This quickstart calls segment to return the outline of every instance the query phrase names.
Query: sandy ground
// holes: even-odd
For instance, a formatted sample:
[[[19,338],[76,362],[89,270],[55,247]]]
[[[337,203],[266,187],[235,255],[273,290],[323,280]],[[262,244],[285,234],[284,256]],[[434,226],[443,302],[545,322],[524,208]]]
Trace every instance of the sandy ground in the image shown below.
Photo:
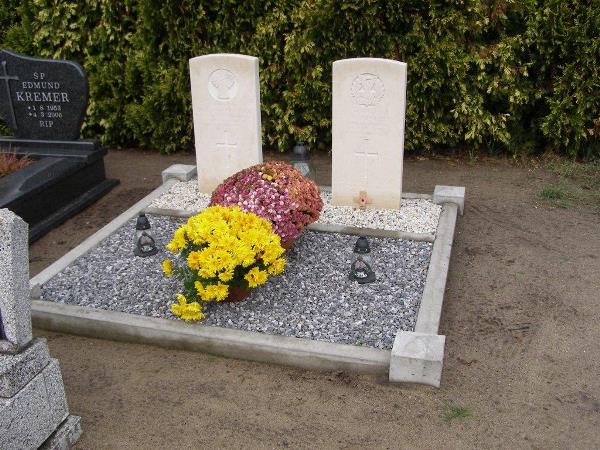
[[[466,210],[457,227],[440,330],[447,338],[441,389],[412,385],[391,386],[384,377],[315,372],[140,345],[127,344],[34,330],[36,335],[48,337],[52,355],[60,360],[71,412],[82,416],[84,432],[77,449],[324,448],[571,448],[600,448],[600,214],[597,209],[573,201],[563,209],[537,195],[557,177],[543,170],[514,166],[500,160],[476,163],[417,159],[406,161],[404,190],[414,192],[432,192],[435,184],[461,185],[467,188]],[[35,274],[160,184],[160,171],[173,163],[194,163],[191,155],[164,156],[136,151],[111,151],[106,159],[107,174],[120,179],[122,184],[101,200],[31,246],[31,275]],[[320,161],[319,182],[326,183],[330,166],[325,156]],[[462,407],[469,417],[451,420],[446,414],[453,407]]]

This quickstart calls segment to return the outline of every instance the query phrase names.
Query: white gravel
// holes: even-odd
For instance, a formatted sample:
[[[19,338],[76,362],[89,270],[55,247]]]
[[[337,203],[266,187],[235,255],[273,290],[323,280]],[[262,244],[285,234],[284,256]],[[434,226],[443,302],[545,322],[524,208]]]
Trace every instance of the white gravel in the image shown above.
[[[414,233],[435,233],[442,207],[426,199],[402,199],[400,210],[380,209],[371,209],[361,210],[357,208],[335,206],[331,206],[331,194],[327,192],[321,192],[321,196],[324,202],[324,208],[317,223],[400,231]],[[183,210],[194,213],[206,208],[210,200],[210,195],[198,192],[197,179],[186,182],[180,182],[171,187],[169,191],[153,201],[150,206],[156,208]]]

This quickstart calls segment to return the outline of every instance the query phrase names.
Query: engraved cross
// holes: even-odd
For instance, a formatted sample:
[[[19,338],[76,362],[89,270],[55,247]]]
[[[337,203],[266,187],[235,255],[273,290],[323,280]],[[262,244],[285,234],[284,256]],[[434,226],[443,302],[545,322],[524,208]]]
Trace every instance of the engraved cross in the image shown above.
[[[9,111],[10,109],[12,123],[13,127],[13,131],[17,129],[17,123],[9,85],[9,80],[19,80],[18,76],[9,76],[6,69],[7,62],[2,60],[1,64],[2,68],[2,73],[0,73],[0,80],[4,80],[8,99]]]
[[[237,143],[230,140],[229,135],[229,131],[224,129],[223,137],[220,141],[216,143],[217,149],[222,150],[226,153],[226,169],[231,176],[232,172],[232,159],[235,149],[237,149]]]
[[[363,168],[361,181],[362,185],[361,188],[368,191],[368,180],[369,166],[379,155],[377,151],[368,151],[369,138],[364,137],[357,151],[355,151],[355,156],[362,159]]]

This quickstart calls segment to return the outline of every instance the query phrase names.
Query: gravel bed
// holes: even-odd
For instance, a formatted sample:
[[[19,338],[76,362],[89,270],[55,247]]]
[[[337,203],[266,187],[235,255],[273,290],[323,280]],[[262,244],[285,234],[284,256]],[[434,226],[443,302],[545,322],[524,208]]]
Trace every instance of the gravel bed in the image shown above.
[[[375,228],[389,230],[395,230],[414,233],[435,233],[442,207],[426,199],[402,199],[400,210],[380,209],[370,209],[362,210],[358,208],[334,206],[331,205],[331,193],[322,191],[321,196],[325,205],[317,223],[359,227],[364,228]],[[153,201],[150,207],[184,210],[192,212],[196,212],[207,207],[210,200],[210,195],[198,192],[197,179],[186,182],[181,182],[176,184],[167,192]]]
[[[215,326],[386,349],[391,349],[398,329],[413,331],[431,255],[432,244],[424,242],[369,238],[377,280],[374,284],[360,285],[348,279],[351,253],[356,236],[305,231],[287,253],[288,264],[284,274],[253,290],[249,298],[239,303],[209,303],[204,306],[206,318],[201,325]],[[93,250],[76,261],[43,285],[41,298],[45,300],[148,316],[176,319],[168,309],[181,285],[176,279],[163,277],[160,261],[171,255],[165,250],[150,258],[134,257],[132,249],[135,220],[131,220]],[[154,234],[162,249],[182,220],[163,216],[149,216]]]

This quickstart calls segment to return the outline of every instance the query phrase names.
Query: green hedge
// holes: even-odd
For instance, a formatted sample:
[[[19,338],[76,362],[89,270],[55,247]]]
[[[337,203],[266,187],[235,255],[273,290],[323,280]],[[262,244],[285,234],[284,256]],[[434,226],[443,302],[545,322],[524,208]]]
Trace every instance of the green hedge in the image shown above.
[[[188,58],[214,52],[238,52],[260,57],[263,136],[267,148],[289,149],[296,138],[306,140],[321,149],[331,147],[331,63],[337,59],[362,56],[390,58],[407,62],[409,73],[406,137],[406,151],[425,152],[460,146],[513,154],[531,153],[549,149],[571,156],[592,157],[600,156],[600,36],[600,5],[599,1],[529,0],[459,0],[440,2],[397,1],[285,0],[206,1],[194,0],[92,0],[80,1],[34,0],[12,1],[0,8],[1,46],[39,56],[75,59],[84,65],[90,81],[90,105],[84,131],[87,136],[100,136],[104,145],[153,147],[165,152],[193,146]]]

